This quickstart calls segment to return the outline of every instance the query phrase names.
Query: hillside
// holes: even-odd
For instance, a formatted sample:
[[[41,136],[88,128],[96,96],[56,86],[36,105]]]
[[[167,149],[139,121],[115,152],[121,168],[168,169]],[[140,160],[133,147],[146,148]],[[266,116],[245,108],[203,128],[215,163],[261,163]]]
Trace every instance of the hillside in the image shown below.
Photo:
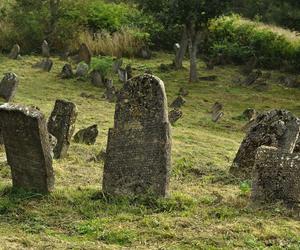
[[[288,210],[281,204],[259,207],[251,203],[248,184],[239,182],[227,173],[244,135],[242,128],[247,122],[239,117],[246,108],[254,108],[259,111],[275,108],[284,108],[300,116],[300,89],[285,88],[276,82],[281,73],[276,71],[271,72],[270,88],[265,91],[258,91],[254,89],[236,85],[233,80],[240,76],[240,69],[235,66],[217,67],[212,71],[207,71],[203,62],[199,64],[199,76],[217,75],[217,80],[188,83],[188,69],[161,73],[158,69],[160,64],[171,62],[173,55],[158,52],[152,60],[127,59],[126,63],[131,63],[134,69],[134,75],[141,74],[148,68],[165,82],[169,104],[176,97],[180,87],[185,87],[191,93],[186,98],[187,102],[183,108],[184,116],[173,126],[172,173],[170,184],[170,197],[166,199],[156,200],[150,198],[114,200],[104,196],[101,192],[103,161],[95,162],[89,160],[106,148],[107,134],[109,128],[113,126],[114,104],[101,99],[104,89],[93,87],[88,81],[62,80],[57,76],[65,62],[55,58],[53,70],[49,73],[41,72],[30,67],[41,58],[33,56],[24,56],[22,61],[10,60],[3,56],[0,57],[0,74],[12,71],[20,77],[20,83],[15,102],[38,106],[48,118],[56,99],[65,99],[76,103],[79,111],[76,130],[95,124],[100,128],[100,134],[95,145],[89,146],[72,143],[66,159],[54,161],[54,167],[56,178],[55,191],[48,196],[12,191],[11,186],[10,170],[5,160],[5,152],[1,149],[0,174],[0,249],[169,249],[300,249],[300,236],[299,211]],[[212,123],[210,109],[217,100],[224,105],[225,117],[218,123]],[[90,99],[80,97],[82,92],[91,94],[98,98]],[[115,77],[116,86],[121,86]],[[187,69],[188,61],[184,61]]]

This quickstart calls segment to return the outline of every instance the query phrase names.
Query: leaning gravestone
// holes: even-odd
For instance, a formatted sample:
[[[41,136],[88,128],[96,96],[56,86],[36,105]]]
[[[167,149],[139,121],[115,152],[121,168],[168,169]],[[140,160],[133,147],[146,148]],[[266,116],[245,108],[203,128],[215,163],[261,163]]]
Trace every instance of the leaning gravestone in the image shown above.
[[[257,151],[253,175],[253,180],[252,199],[257,202],[270,202],[283,201],[290,205],[295,205],[300,204],[300,154],[283,152],[273,147],[262,146]]]
[[[254,164],[255,157],[257,149],[261,146],[269,146],[278,148],[281,152],[291,153],[293,152],[299,135],[300,127],[300,120],[291,113],[285,110],[273,110],[259,114],[242,143],[230,169],[230,172],[237,177],[246,179],[250,179]]]
[[[11,167],[13,184],[14,187],[42,193],[47,193],[52,190],[54,183],[54,177],[52,165],[51,148],[46,124],[46,120],[44,116],[39,110],[20,105],[8,104],[9,103],[0,106],[0,117],[1,127],[3,134],[3,138],[6,152],[8,165]]]
[[[60,72],[60,77],[63,79],[69,79],[73,78],[74,74],[72,68],[73,67],[69,64],[65,64],[62,69],[61,74]]]
[[[63,100],[56,100],[54,108],[52,112],[48,121],[48,130],[52,135],[56,137],[57,141],[57,144],[53,151],[55,159],[63,158],[67,156],[67,152],[75,129],[75,124],[77,116],[77,109],[74,103]]]
[[[216,101],[212,107],[212,120],[213,122],[217,122],[224,116],[224,112],[222,111],[223,109],[223,105],[221,103],[217,102]]]
[[[167,196],[170,171],[171,157],[171,135],[167,109],[167,100],[163,82],[158,78],[154,76],[145,74],[131,79],[125,83],[119,94],[116,106],[114,127],[109,130],[106,160],[105,161],[103,181],[103,192],[115,195],[131,195],[152,194],[156,196]]]
[[[180,108],[186,103],[186,100],[180,95],[171,103],[170,107],[179,109]]]
[[[183,116],[183,112],[181,110],[177,109],[174,109],[170,111],[169,114],[169,120],[172,125],[173,125]]]
[[[40,62],[37,63],[32,66],[33,68],[37,68],[47,72],[50,72],[52,68],[53,64],[53,61],[51,59],[47,58],[44,59]]]
[[[3,97],[5,101],[8,102],[12,101],[15,95],[19,82],[17,75],[13,73],[8,73],[4,74],[4,77],[0,83],[0,96],[2,99]]]
[[[92,86],[93,85],[97,87],[104,87],[104,80],[102,75],[100,71],[96,70],[93,70],[90,75],[91,79]]]
[[[77,132],[74,137],[74,141],[77,143],[83,143],[88,145],[92,145],[96,143],[96,140],[99,133],[97,125],[93,125],[87,128],[82,129]]]
[[[92,55],[91,51],[90,50],[86,44],[85,43],[81,44],[81,45],[79,49],[78,58],[79,62],[85,61],[84,62],[89,65],[91,61]]]
[[[12,49],[9,55],[9,58],[12,59],[18,59],[18,58],[20,55],[20,46],[17,44],[15,44]]]
[[[42,56],[48,58],[50,57],[50,49],[47,41],[45,39],[42,44]]]

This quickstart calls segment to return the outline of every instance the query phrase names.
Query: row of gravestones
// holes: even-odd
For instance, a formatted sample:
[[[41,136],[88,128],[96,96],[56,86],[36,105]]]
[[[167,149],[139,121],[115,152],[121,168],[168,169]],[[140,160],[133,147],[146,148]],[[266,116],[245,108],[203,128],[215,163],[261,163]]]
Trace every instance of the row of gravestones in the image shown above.
[[[246,136],[242,142],[238,152],[230,169],[230,173],[239,178],[244,179],[252,179],[253,183],[252,194],[252,198],[257,201],[268,202],[280,200],[290,204],[298,204],[300,201],[300,145],[299,137],[300,129],[300,119],[295,116],[291,113],[285,110],[272,110],[258,115],[252,122],[251,126],[248,131]],[[254,113],[250,109],[249,114]]]
[[[163,81],[151,75],[143,75],[131,79],[125,83],[121,91],[116,104],[114,128],[109,129],[107,149],[103,178],[103,191],[109,194],[124,195],[152,193],[157,196],[163,196],[167,194],[170,173],[171,151],[171,133],[167,110],[167,101]],[[77,113],[75,104],[63,101],[57,101],[47,124],[45,117],[38,109],[15,104],[6,103],[0,107],[0,122],[7,159],[12,171],[13,187],[44,193],[50,192],[54,186],[54,172],[52,166],[52,149],[55,158],[63,157],[66,153],[70,144],[70,139],[73,132]],[[49,133],[57,139],[54,144]]]

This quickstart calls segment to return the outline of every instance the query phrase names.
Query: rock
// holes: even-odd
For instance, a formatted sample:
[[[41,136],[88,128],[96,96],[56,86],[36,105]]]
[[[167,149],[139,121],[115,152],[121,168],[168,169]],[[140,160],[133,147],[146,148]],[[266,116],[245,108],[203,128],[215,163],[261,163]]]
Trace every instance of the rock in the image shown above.
[[[110,102],[115,102],[116,100],[116,90],[114,86],[107,86],[106,89],[105,93],[103,94],[103,98],[107,99]]]
[[[78,54],[78,62],[84,62],[88,65],[90,64],[92,56],[92,54],[90,50],[86,44],[84,43],[83,42],[80,46]]]
[[[86,77],[88,73],[89,69],[89,68],[88,64],[87,64],[83,62],[82,62],[78,64],[75,75],[78,77]]]
[[[34,68],[38,68],[44,71],[49,72],[51,71],[53,65],[53,61],[51,59],[47,58],[45,59],[44,59],[40,62],[37,63],[32,66]]]
[[[169,114],[169,120],[172,125],[174,125],[181,117],[182,119],[183,113],[181,110],[178,109],[174,109],[170,111]]]
[[[92,85],[93,85],[97,87],[104,87],[104,80],[102,75],[101,75],[100,71],[96,70],[93,70],[91,73],[91,81]]]
[[[125,69],[127,73],[127,80],[132,78],[133,76],[133,71],[131,65],[127,65]]]
[[[291,113],[285,110],[273,110],[259,114],[242,143],[230,169],[230,173],[239,178],[246,179],[250,179],[253,168],[256,151],[260,146],[269,146],[278,148],[280,151],[285,152],[292,153],[294,150],[300,130],[300,120]]]
[[[4,99],[6,102],[10,102],[13,100],[17,90],[19,82],[18,77],[15,73],[7,73],[3,75],[5,76],[4,77],[0,83],[0,97]]]
[[[74,137],[74,141],[77,143],[81,143],[89,145],[95,144],[96,140],[97,137],[99,132],[98,131],[97,125],[93,125],[87,128],[83,129],[82,129],[77,132]]]
[[[168,186],[170,174],[171,154],[171,136],[167,110],[167,101],[163,82],[155,76],[145,74],[131,79],[125,83],[118,96],[115,113],[114,127],[109,130],[106,159],[105,161],[103,177],[103,192],[110,195],[132,196],[141,195],[166,196],[168,192]]]
[[[113,61],[113,65],[112,67],[113,73],[117,74],[119,69],[122,67],[123,61],[121,58],[115,58]]]
[[[152,54],[152,53],[149,48],[143,48],[139,51],[138,55],[140,58],[149,60],[150,58],[151,60]]]
[[[221,111],[217,113],[213,113],[212,117],[212,121],[216,123],[224,116],[224,112]]]
[[[45,39],[42,44],[42,56],[48,58],[50,57],[50,49],[47,41]]]
[[[74,77],[74,72],[73,74],[72,66],[69,64],[65,64],[62,69],[61,74],[60,72],[60,77],[63,79],[70,79]]]
[[[52,165],[51,148],[48,130],[47,132],[46,120],[43,114],[38,110],[20,105],[6,103],[0,107],[0,115],[1,127],[6,153],[8,165],[11,166],[13,187],[18,189],[19,188],[28,191],[42,193],[48,193],[54,188],[54,177]]]
[[[296,77],[281,76],[279,79],[279,83],[284,86],[286,87],[293,88],[300,88],[300,83]]]
[[[8,57],[11,59],[18,59],[18,58],[20,55],[20,46],[17,44],[15,44],[12,49]]]
[[[189,95],[189,91],[182,87],[179,89],[179,95],[180,95],[184,97],[188,96]]]
[[[127,70],[119,68],[121,69],[118,70],[119,80],[123,83],[125,83],[128,79]]]
[[[182,107],[186,102],[186,101],[183,97],[179,95],[172,103],[170,106],[172,108],[176,108],[178,109]]]

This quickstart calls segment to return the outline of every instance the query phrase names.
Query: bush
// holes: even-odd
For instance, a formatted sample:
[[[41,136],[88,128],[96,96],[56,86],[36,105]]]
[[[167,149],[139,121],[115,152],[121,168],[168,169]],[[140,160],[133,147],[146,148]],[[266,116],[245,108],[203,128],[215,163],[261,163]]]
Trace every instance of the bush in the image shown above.
[[[114,58],[108,57],[93,57],[91,63],[91,71],[95,70],[100,72],[103,77],[104,78],[111,74],[112,73],[113,59]]]

